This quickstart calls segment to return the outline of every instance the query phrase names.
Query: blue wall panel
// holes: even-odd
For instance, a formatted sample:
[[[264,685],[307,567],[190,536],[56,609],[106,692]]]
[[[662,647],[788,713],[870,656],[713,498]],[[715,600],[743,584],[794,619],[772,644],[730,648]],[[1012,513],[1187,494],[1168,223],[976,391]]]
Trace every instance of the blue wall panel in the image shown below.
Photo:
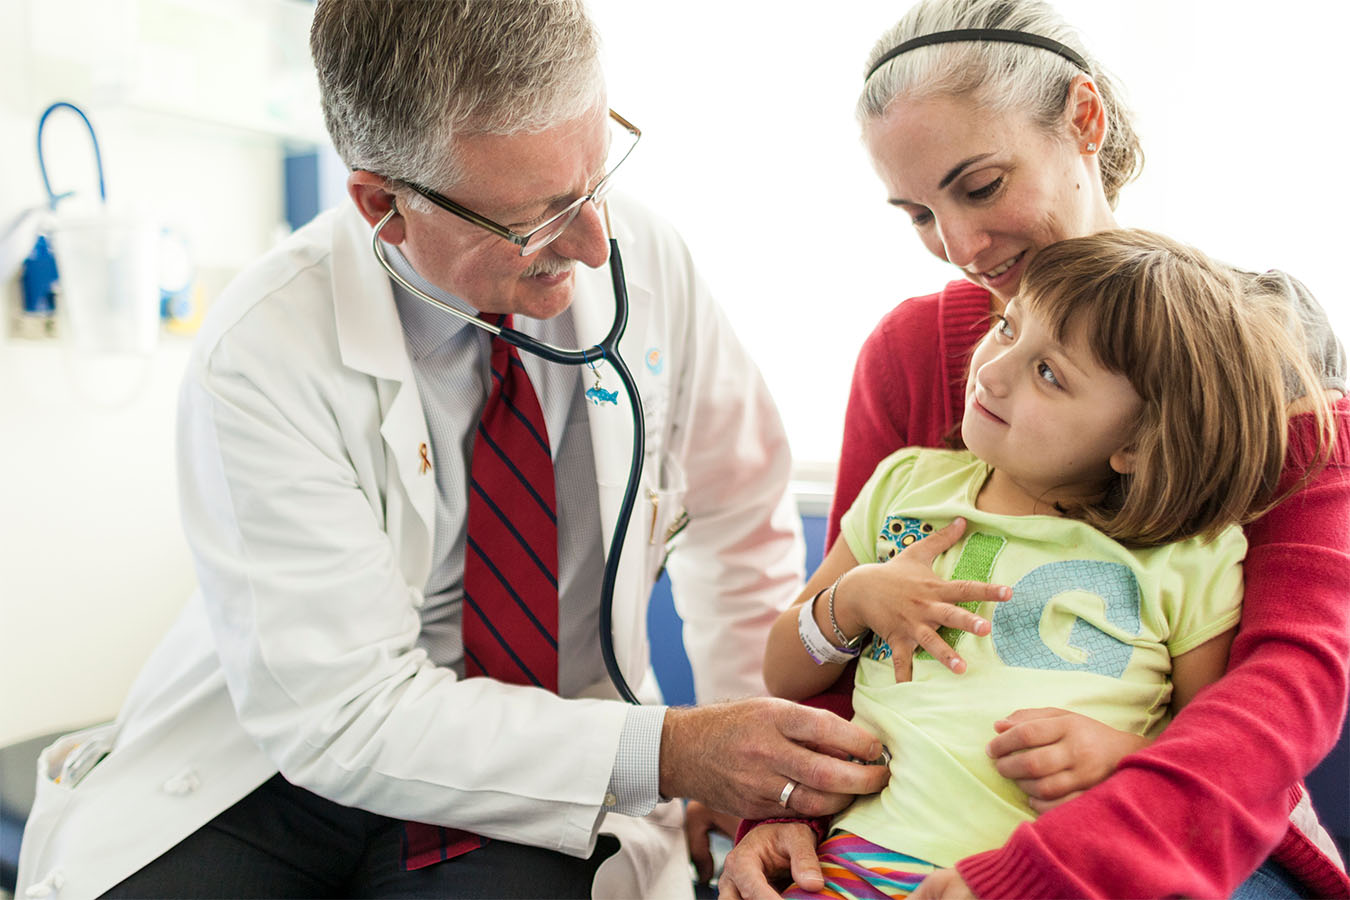
[[[653,666],[667,703],[673,705],[691,705],[695,700],[692,677],[682,638],[682,622],[674,608],[668,576],[663,573],[654,589],[648,611],[648,629],[651,641]],[[818,567],[823,559],[826,519],[821,516],[805,516],[803,522],[807,551],[806,570],[808,575]]]

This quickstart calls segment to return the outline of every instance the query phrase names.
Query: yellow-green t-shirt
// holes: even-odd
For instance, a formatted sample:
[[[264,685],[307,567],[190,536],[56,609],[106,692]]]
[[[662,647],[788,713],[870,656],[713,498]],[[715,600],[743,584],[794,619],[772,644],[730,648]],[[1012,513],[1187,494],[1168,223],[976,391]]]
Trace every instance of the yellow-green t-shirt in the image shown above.
[[[1021,708],[1057,707],[1075,711],[1130,733],[1155,736],[1167,722],[1172,659],[1235,626],[1240,614],[1245,537],[1233,526],[1210,542],[1196,539],[1145,549],[1127,549],[1081,521],[1051,516],[1004,516],[977,511],[974,502],[990,468],[971,453],[909,448],[884,459],[842,520],[842,533],[858,562],[882,561],[960,515],[969,521],[962,541],[939,557],[933,568],[942,578],[1012,585],[1014,597],[1003,603],[985,603],[976,611],[992,622],[992,634],[981,637],[959,631],[946,636],[967,663],[967,672],[958,676],[924,652],[915,655],[912,682],[896,684],[889,647],[874,637],[864,649],[857,672],[854,696],[855,720],[879,737],[892,754],[891,779],[882,793],[858,800],[834,824],[882,846],[947,866],[970,854],[1000,847],[1018,824],[1035,817],[1018,786],[998,774],[984,748],[996,735],[992,723]]]

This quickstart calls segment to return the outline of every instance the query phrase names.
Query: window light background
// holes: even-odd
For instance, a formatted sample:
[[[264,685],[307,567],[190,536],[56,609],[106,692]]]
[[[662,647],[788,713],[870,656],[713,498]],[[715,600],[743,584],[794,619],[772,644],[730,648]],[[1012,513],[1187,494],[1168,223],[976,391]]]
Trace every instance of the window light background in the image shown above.
[[[626,164],[619,186],[640,196],[679,226],[709,282],[768,379],[787,424],[799,469],[827,478],[838,449],[852,366],[859,346],[877,320],[900,299],[939,289],[956,271],[926,255],[902,212],[889,208],[861,144],[853,114],[864,59],[874,41],[910,4],[869,0],[781,4],[744,0],[684,0],[680,3],[588,0],[603,36],[611,105],[644,129],[642,144]],[[1347,203],[1345,60],[1350,4],[1295,0],[1280,3],[1225,0],[1061,0],[1056,4],[1123,88],[1147,157],[1142,178],[1124,188],[1118,222],[1162,231],[1248,269],[1283,268],[1304,281],[1327,308],[1343,341],[1350,332],[1350,307],[1341,271],[1350,252]]]

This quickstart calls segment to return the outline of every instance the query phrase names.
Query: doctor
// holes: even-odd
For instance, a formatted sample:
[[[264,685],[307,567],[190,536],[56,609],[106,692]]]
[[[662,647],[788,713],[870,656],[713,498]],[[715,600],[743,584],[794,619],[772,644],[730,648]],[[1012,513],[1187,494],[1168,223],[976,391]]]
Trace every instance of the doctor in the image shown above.
[[[48,747],[22,849],[19,896],[95,897],[544,896],[679,897],[691,890],[677,797],[692,797],[739,816],[828,812],[881,785],[886,773],[807,748],[872,759],[881,751],[873,738],[833,715],[759,697],[681,710],[618,703],[598,653],[597,610],[602,557],[624,482],[631,437],[627,409],[587,403],[587,389],[617,390],[614,373],[521,360],[537,409],[513,393],[507,403],[546,435],[556,535],[553,665],[543,666],[515,641],[534,626],[484,602],[474,571],[487,565],[504,585],[551,557],[551,540],[474,536],[483,436],[507,370],[519,389],[521,368],[483,333],[396,287],[371,254],[372,228],[394,210],[381,235],[392,266],[424,291],[482,315],[513,314],[515,327],[560,346],[590,346],[608,329],[614,308],[602,211],[592,197],[633,135],[608,116],[594,33],[579,2],[318,2],[311,39],[330,135],[349,168],[350,207],[323,215],[244,273],[215,303],[190,362],[180,405],[180,492],[201,587],[146,667],[117,721]],[[637,373],[647,418],[640,508],[627,535],[614,612],[618,664],[644,700],[658,699],[647,656],[646,597],[667,553],[701,699],[759,695],[764,631],[800,586],[803,547],[787,487],[788,445],[767,390],[670,229],[634,203],[611,199],[607,214],[626,257],[631,316],[621,349]],[[78,783],[53,781],[76,744],[105,741],[112,751]],[[503,521],[525,534],[537,497],[495,498]],[[483,652],[480,610],[499,653],[535,671],[507,674]],[[473,220],[473,212],[534,240],[533,253]],[[520,589],[520,605],[533,608],[540,590]]]

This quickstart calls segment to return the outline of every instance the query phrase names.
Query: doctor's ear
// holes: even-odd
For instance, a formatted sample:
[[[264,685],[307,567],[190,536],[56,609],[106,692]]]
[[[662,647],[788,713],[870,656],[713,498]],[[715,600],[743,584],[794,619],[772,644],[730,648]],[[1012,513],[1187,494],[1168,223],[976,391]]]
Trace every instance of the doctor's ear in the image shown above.
[[[347,177],[347,190],[363,217],[373,227],[378,224],[390,210],[396,208],[394,193],[389,190],[388,180],[369,171],[355,170]],[[391,244],[401,244],[405,236],[404,221],[401,215],[396,213],[382,231],[380,237],[385,242]]]

